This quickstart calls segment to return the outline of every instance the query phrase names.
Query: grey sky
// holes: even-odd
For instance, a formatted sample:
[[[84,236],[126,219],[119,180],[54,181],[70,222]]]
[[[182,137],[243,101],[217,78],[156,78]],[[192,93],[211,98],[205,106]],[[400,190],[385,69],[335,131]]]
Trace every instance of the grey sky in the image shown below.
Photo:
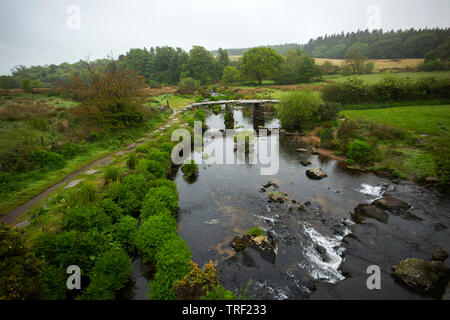
[[[304,43],[311,38],[327,34],[366,29],[369,16],[366,11],[369,6],[376,5],[380,10],[380,25],[384,30],[431,27],[449,27],[450,1],[446,0],[309,0],[305,1],[293,0],[111,0],[0,0],[0,74],[8,74],[14,65],[22,64],[26,66],[77,61],[88,56],[92,59],[104,57],[111,52],[116,56],[134,48],[169,45],[181,47],[188,51],[192,45],[201,45],[209,49],[247,47],[267,44]],[[67,14],[67,8],[74,4],[80,8],[80,29],[68,29],[68,18],[74,27],[74,15]]]

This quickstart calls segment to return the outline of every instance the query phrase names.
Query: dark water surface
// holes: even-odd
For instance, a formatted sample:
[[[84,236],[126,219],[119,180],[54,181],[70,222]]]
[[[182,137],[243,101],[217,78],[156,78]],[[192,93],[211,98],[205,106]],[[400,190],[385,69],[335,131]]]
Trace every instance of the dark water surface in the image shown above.
[[[175,179],[179,192],[180,210],[178,219],[180,236],[186,240],[193,254],[192,260],[202,266],[211,260],[217,263],[220,281],[226,288],[235,292],[248,288],[250,298],[261,299],[294,299],[317,298],[329,299],[352,298],[422,298],[395,284],[390,276],[390,267],[400,260],[410,257],[429,259],[438,246],[450,251],[450,233],[447,229],[436,233],[435,226],[437,222],[449,226],[450,201],[447,197],[427,190],[409,182],[398,184],[372,174],[353,171],[344,167],[337,161],[315,155],[305,155],[295,150],[306,145],[298,136],[280,136],[280,169],[275,176],[261,176],[259,165],[199,165],[200,172],[196,181],[192,183],[187,182],[179,169]],[[382,196],[385,191],[413,205],[413,213],[424,220],[413,222],[391,214],[387,225],[368,218],[363,224],[355,225],[350,220],[350,214],[358,204],[370,202]],[[268,261],[250,247],[237,254],[229,244],[236,235],[243,235],[250,227],[258,226],[272,234],[279,242],[275,261]],[[279,185],[278,191],[285,193],[299,204],[307,203],[306,212],[291,208],[292,202],[280,204],[269,203],[267,195],[259,189],[271,179]],[[382,272],[382,290],[368,290],[366,286],[366,268],[373,264],[380,265]],[[252,109],[248,107],[241,107],[234,110],[235,126],[253,129]],[[303,158],[312,162],[310,168],[321,167],[329,176],[321,180],[311,180],[305,175],[306,167],[299,163]],[[211,129],[225,129],[223,114],[215,115],[207,111],[206,123]],[[278,120],[267,115],[265,126],[271,128],[279,128]],[[329,260],[325,263],[316,249],[318,245],[325,248]]]

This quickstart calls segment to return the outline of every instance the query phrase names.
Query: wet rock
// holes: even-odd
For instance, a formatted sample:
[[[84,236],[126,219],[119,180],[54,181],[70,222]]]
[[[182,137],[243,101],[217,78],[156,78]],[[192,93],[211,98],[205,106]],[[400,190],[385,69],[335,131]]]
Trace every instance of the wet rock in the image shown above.
[[[300,162],[303,166],[307,166],[311,165],[311,162],[307,160],[301,160]]]
[[[237,252],[239,252],[243,250],[250,245],[251,237],[246,235],[244,236],[237,236],[232,240],[231,245]]]
[[[303,153],[307,153],[308,151],[308,149],[304,148],[299,148],[295,150]]]
[[[317,245],[315,248],[315,249],[319,254],[321,258],[324,262],[328,262],[330,259],[325,248],[322,246],[321,245]]]
[[[450,276],[450,269],[448,269],[442,261],[433,261],[429,262],[418,258],[409,258],[404,260],[393,266],[394,273],[393,274],[394,279],[407,288],[413,291],[420,292],[420,293],[436,297],[441,297],[444,291]]]
[[[308,169],[306,172],[306,174],[309,178],[314,179],[321,179],[327,177],[327,174],[320,168],[316,168],[312,169]]]
[[[298,205],[298,210],[301,211],[306,211],[306,209],[304,205],[300,205],[299,207]]]
[[[260,190],[262,192],[266,192],[266,189],[263,187],[261,187]]]
[[[435,230],[438,231],[442,231],[447,229],[447,228],[444,224],[440,223],[436,223],[435,226]]]
[[[304,204],[305,207],[309,207],[311,205],[311,201],[306,201]]]
[[[275,202],[282,203],[286,201],[287,199],[286,195],[280,192],[270,192],[266,195],[269,197],[269,202]]]
[[[319,155],[319,151],[315,148],[312,148],[311,150],[311,154],[314,155]]]
[[[385,194],[382,199],[375,200],[372,204],[383,209],[393,211],[401,211],[408,210],[411,206],[405,202],[402,201],[387,194]]]
[[[361,216],[378,220],[379,221],[385,223],[387,223],[388,219],[389,216],[387,212],[374,205],[370,204],[359,204],[354,210],[352,217],[355,221],[359,221]]]
[[[442,248],[438,248],[433,254],[431,261],[439,261],[444,262],[448,257],[448,253],[444,250]]]
[[[271,180],[272,181],[267,181],[269,182],[264,185],[263,184],[263,188],[267,188],[265,189],[272,187],[276,188],[277,190],[279,187],[279,185]]]

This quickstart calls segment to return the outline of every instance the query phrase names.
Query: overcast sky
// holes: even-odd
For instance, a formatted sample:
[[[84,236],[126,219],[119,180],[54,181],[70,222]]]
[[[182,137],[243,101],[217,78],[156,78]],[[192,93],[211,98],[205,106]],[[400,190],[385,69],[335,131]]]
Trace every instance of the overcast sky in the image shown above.
[[[12,67],[21,64],[26,66],[77,61],[88,56],[92,59],[104,57],[112,52],[116,56],[134,48],[168,45],[188,50],[194,45],[201,45],[208,49],[249,47],[267,44],[302,43],[321,35],[378,27],[388,30],[402,28],[449,27],[450,0],[307,0],[101,0],[0,0],[0,74],[9,74]]]

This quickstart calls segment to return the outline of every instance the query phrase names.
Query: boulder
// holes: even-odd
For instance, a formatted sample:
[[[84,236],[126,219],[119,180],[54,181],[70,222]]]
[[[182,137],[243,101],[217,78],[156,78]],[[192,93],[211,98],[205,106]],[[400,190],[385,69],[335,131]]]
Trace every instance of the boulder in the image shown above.
[[[312,169],[308,169],[306,172],[306,174],[309,178],[314,179],[321,179],[327,177],[327,174],[320,168],[316,168]]]
[[[314,155],[319,155],[320,154],[318,150],[316,148],[312,148],[311,150],[311,154]]]
[[[251,237],[246,235],[244,236],[237,236],[232,240],[231,245],[237,252],[239,252],[243,250],[250,245]]]
[[[300,148],[296,149],[296,151],[304,153],[307,153],[308,151],[308,149],[304,148]]]
[[[448,269],[442,261],[433,261],[429,262],[418,258],[409,258],[404,260],[393,266],[393,275],[394,279],[407,288],[413,291],[439,298],[443,295],[450,275],[450,269]]]
[[[279,185],[271,180],[270,182],[269,180],[267,184],[263,185],[263,188],[267,188],[265,189],[272,187],[276,188],[277,190],[279,187]]]
[[[382,199],[375,200],[372,204],[383,209],[393,211],[401,211],[408,210],[411,206],[405,202],[402,201],[387,194],[385,194]]]
[[[325,262],[329,262],[330,259],[327,253],[326,248],[320,245],[317,245],[315,248],[315,249],[318,253],[323,261]]]
[[[352,216],[357,222],[360,218],[360,216],[363,216],[369,218],[375,219],[381,222],[386,223],[387,223],[389,216],[387,212],[380,208],[371,204],[360,204],[354,209],[354,213]]]
[[[431,261],[439,261],[444,262],[448,257],[448,253],[444,250],[442,248],[438,248],[433,254]]]

